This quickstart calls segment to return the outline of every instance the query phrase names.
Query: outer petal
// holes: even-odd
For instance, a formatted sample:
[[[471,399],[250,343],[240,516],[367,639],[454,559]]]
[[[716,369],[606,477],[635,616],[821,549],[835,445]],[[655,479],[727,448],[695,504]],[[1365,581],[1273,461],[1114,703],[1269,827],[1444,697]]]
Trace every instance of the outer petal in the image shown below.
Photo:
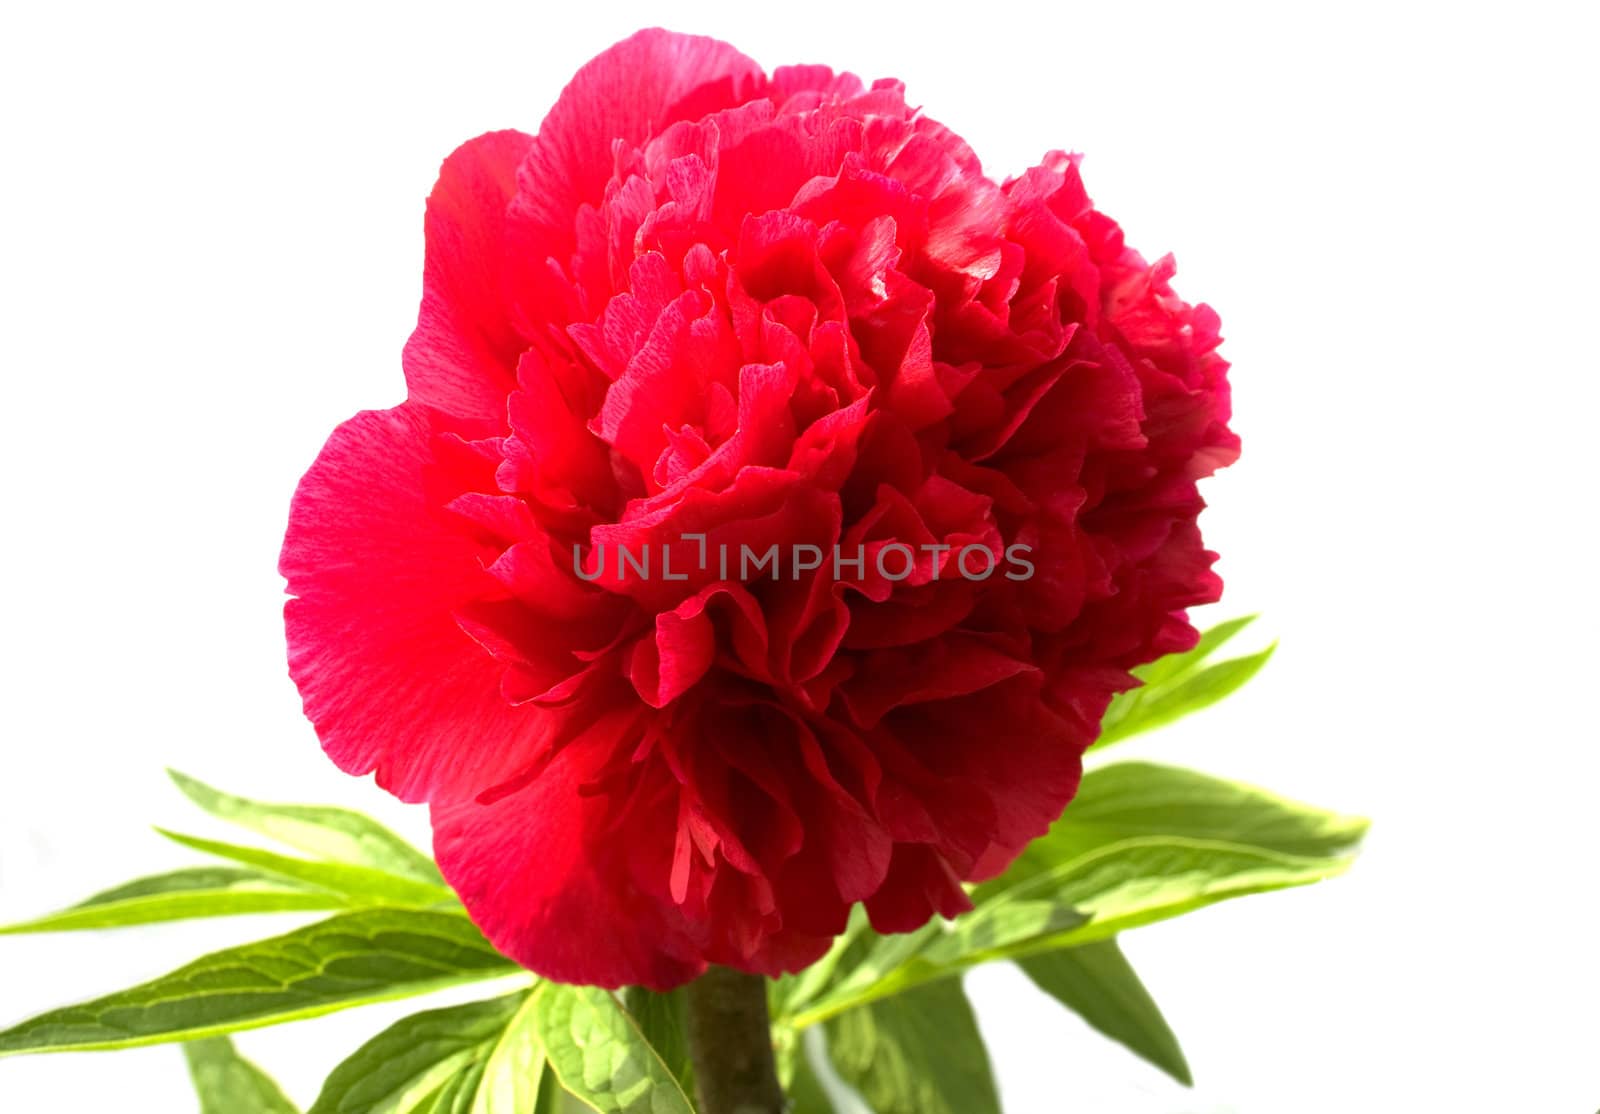
[[[500,666],[456,624],[453,610],[493,589],[480,546],[435,514],[424,494],[436,463],[430,451],[433,433],[428,412],[407,403],[393,410],[362,412],[336,429],[296,491],[279,566],[293,598],[285,605],[290,670],[325,749],[340,767],[358,776],[375,770],[379,784],[410,801],[477,792],[529,760],[553,725],[540,710],[511,708],[500,694]]]
[[[600,54],[579,70],[545,119],[520,174],[517,213],[539,226],[542,253],[564,263],[572,248],[574,219],[581,205],[598,203],[613,169],[612,144],[620,139],[634,146],[678,120],[694,118],[743,103],[763,79],[761,67],[729,45],[710,38],[652,29],[641,31]]]
[[[615,987],[630,983],[664,990],[693,978],[705,967],[698,950],[672,921],[676,908],[663,893],[670,873],[676,815],[676,792],[669,786],[639,788],[631,806],[611,791],[592,791],[627,726],[614,716],[559,751],[548,767],[520,791],[489,804],[466,801],[433,806],[434,851],[443,873],[489,939],[507,955],[540,974],[558,981]]]
[[[506,396],[516,387],[515,368],[524,345],[511,323],[509,307],[515,260],[506,212],[516,190],[516,170],[534,140],[521,132],[509,130],[485,134],[460,146],[444,163],[426,208],[424,286],[418,324],[405,348],[403,360],[410,399],[466,421],[463,428],[498,434],[506,426]]]

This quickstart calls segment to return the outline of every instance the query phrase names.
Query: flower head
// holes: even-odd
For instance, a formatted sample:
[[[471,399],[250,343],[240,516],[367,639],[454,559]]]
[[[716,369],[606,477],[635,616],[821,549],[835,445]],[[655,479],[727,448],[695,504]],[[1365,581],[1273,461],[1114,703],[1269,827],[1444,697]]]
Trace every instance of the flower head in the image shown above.
[[[803,66],[764,73],[725,43],[649,30],[613,47],[580,70],[535,136],[500,131],[469,142],[449,157],[427,205],[424,289],[418,325],[404,353],[408,400],[340,425],[298,488],[283,552],[291,671],[326,750],[341,767],[431,808],[440,867],[492,941],[526,966],[562,981],[670,987],[714,962],[772,974],[814,961],[861,901],[880,931],[901,931],[969,906],[961,883],[996,874],[1068,804],[1109,697],[1132,684],[1129,668],[1194,642],[1184,611],[1219,594],[1198,530],[1196,481],[1236,456],[1216,315],[1173,294],[1170,259],[1147,265],[1084,194],[1075,157],[1056,153],[1013,181],[992,181],[962,139],[906,104],[901,86]]]

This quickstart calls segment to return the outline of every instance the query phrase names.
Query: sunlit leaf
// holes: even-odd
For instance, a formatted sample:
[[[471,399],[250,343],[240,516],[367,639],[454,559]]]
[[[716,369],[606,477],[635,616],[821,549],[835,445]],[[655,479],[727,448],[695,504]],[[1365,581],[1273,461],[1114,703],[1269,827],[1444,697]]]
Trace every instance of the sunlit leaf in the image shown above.
[[[1000,1106],[983,1039],[959,979],[946,979],[846,1012],[827,1024],[828,1054],[839,1075],[866,1099],[876,1114],[1000,1114]]]
[[[680,1084],[612,993],[600,988],[543,984],[534,994],[537,1026],[548,1060],[565,1089],[603,1114],[694,1114],[692,1105]]]
[[[1076,797],[1046,835],[1030,844],[1001,877],[978,888],[980,898],[1014,887],[1038,873],[1120,840],[1152,836],[1173,836],[1241,845],[1296,856],[1342,858],[1358,844],[1368,826],[1367,820],[1283,798],[1264,789],[1178,767],[1142,762],[1123,762],[1100,767],[1085,774]]]
[[[635,986],[626,989],[623,995],[623,1004],[649,1043],[687,1094],[693,1094],[694,1086],[692,1065],[688,1046],[683,990],[662,993]]]
[[[298,1110],[272,1078],[238,1053],[228,1037],[215,1037],[185,1044],[184,1049],[195,1091],[200,1101],[201,1114],[299,1114]]]
[[[327,1078],[310,1114],[415,1114],[442,1109],[459,1109],[476,1114],[530,1114],[536,1104],[545,1057],[532,1030],[527,990],[502,997],[423,1012],[397,1021],[342,1061]]]
[[[1210,660],[1223,644],[1255,619],[1254,615],[1221,623],[1204,633],[1195,647],[1187,652],[1169,655],[1134,671],[1142,686],[1117,696],[1106,711],[1096,745],[1102,747],[1165,725],[1222,700],[1248,682],[1268,662],[1276,647],[1276,642],[1259,652],[1218,662]]]
[[[468,919],[448,912],[390,909],[368,909],[345,913],[286,934],[213,953],[151,982],[81,1004],[53,1010],[0,1032],[0,1055],[27,1052],[113,1049],[198,1038],[311,1017],[354,1006],[396,999],[515,972],[517,968],[492,948]]]
[[[168,770],[170,778],[189,799],[212,815],[255,831],[314,857],[367,866],[422,882],[440,885],[444,884],[432,859],[383,825],[361,813],[337,807],[263,803],[225,793],[177,771]]]
[[[1193,1081],[1178,1039],[1114,939],[1044,952],[1018,960],[1018,964],[1034,983],[1104,1035],[1120,1043],[1186,1085]]]
[[[858,942],[856,957],[840,957],[834,978],[809,1001],[794,1000],[784,1019],[802,1027],[992,960],[1021,958],[1057,948],[1108,939],[1120,931],[1184,914],[1221,900],[1318,881],[1346,870],[1366,822],[1282,799],[1257,789],[1186,771],[1139,763],[1105,767],[1086,775],[1079,797],[1047,835],[1030,846],[1006,873],[974,890],[975,909],[945,926],[936,922],[917,934]]]
[[[212,840],[157,828],[158,833],[182,846],[247,865],[276,876],[335,893],[366,903],[427,906],[455,902],[455,894],[443,885],[421,882],[370,867],[292,857],[254,847]]]
[[[328,910],[341,908],[349,904],[345,897],[324,890],[310,889],[253,870],[218,867],[191,868],[139,879],[95,895],[72,907],[16,924],[0,927],[0,935],[101,929],[227,915]]]

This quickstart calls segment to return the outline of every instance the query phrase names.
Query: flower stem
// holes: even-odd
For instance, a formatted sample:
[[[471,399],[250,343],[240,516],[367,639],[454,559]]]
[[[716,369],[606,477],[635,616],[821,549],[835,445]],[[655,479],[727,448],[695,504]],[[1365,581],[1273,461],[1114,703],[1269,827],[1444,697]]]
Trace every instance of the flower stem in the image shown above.
[[[784,1114],[786,1103],[777,1079],[764,978],[715,965],[686,987],[687,1034],[699,1103],[699,1114]]]

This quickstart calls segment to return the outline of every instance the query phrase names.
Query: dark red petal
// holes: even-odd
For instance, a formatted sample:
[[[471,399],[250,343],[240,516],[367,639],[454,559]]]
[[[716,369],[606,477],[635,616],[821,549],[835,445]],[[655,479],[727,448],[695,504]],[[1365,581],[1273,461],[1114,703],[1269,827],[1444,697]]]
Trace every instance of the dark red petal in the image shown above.
[[[922,844],[901,844],[896,846],[888,875],[883,885],[865,904],[873,928],[880,933],[908,932],[919,928],[936,914],[952,919],[973,907],[961,885],[959,877],[935,850]]]
[[[843,698],[854,720],[864,729],[872,729],[890,711],[905,706],[938,701],[979,692],[1022,673],[1036,672],[1036,667],[977,637],[957,634],[907,647],[877,650],[865,655],[860,672],[842,689]],[[916,736],[909,736],[913,748],[917,746]]]
[[[976,693],[939,702],[901,707],[885,720],[929,775],[986,797],[994,803],[994,822],[987,833],[991,845],[981,862],[1004,864],[1031,840],[1045,833],[1075,794],[1082,772],[1081,756],[1091,737],[1074,731],[1074,725],[1048,709],[1041,698],[1041,680],[1037,674],[1020,674]],[[977,869],[958,861],[954,847],[941,849],[972,880]]]

